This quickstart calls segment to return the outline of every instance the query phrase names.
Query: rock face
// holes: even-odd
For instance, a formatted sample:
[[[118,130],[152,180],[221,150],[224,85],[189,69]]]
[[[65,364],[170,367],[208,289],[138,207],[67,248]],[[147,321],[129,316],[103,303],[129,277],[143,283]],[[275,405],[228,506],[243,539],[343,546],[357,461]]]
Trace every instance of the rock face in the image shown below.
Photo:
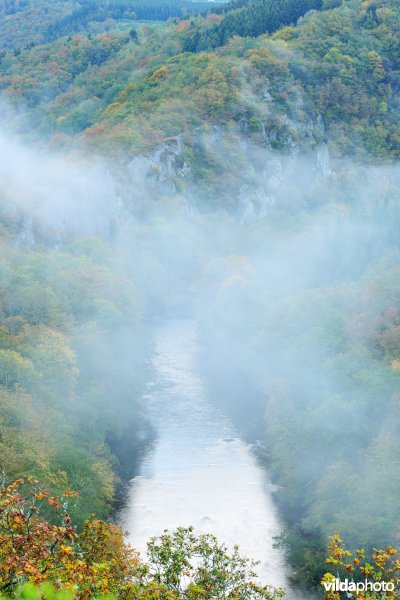
[[[238,199],[238,206],[239,218],[243,223],[265,217],[277,201],[276,193],[278,192],[282,183],[283,173],[282,160],[277,156],[266,153],[262,171],[254,171],[253,179],[254,183],[242,185],[240,189]]]
[[[235,172],[235,183],[231,192],[232,205],[236,207],[238,218],[243,222],[264,218],[276,206],[280,206],[282,199],[288,197],[288,185],[294,203],[302,202],[302,193],[314,183],[332,175],[328,146],[323,141],[325,133],[323,121],[321,116],[302,124],[296,123],[285,116],[260,125],[260,139],[258,144],[253,142],[244,118],[240,124],[241,133],[228,136],[216,125],[208,136],[196,138],[196,143],[203,146],[204,155],[220,165],[222,181],[231,166],[230,156],[235,159],[239,158]],[[40,204],[38,212],[44,224],[52,230],[77,235],[98,235],[109,238],[115,224],[123,217],[122,201],[117,195],[113,178],[105,168],[96,167],[60,187]],[[138,155],[127,166],[128,183],[135,210],[148,205],[149,200],[164,197],[180,198],[184,206],[197,206],[198,190],[195,179],[189,177],[191,169],[184,159],[184,145],[182,135],[169,139],[156,148],[150,156]],[[179,180],[189,179],[186,192],[182,195]],[[20,235],[29,238],[29,226]]]
[[[332,172],[330,161],[330,156],[328,146],[325,144],[321,144],[317,149],[317,167],[321,177],[324,178],[330,176]]]
[[[290,196],[294,204],[302,201],[302,194],[313,184],[331,176],[332,170],[328,146],[324,143],[325,131],[322,116],[299,123],[284,115],[276,115],[261,123],[257,134],[244,117],[240,122],[238,130],[225,131],[222,126],[215,125],[207,135],[193,133],[192,138],[201,151],[193,154],[193,160],[204,161],[214,180],[229,181],[228,202],[242,222],[264,218],[275,206],[279,207]],[[101,166],[89,167],[85,173],[81,167],[69,170],[63,164],[55,169],[56,176],[52,181],[38,187],[42,197],[34,199],[35,215],[45,228],[55,233],[55,237],[95,235],[109,238],[126,213],[121,198],[117,195],[114,178],[107,169]],[[149,200],[169,197],[180,202],[186,210],[198,205],[199,191],[196,176],[191,177],[191,167],[185,161],[185,151],[182,135],[164,141],[150,156],[138,155],[127,166],[128,194],[133,202],[130,208],[139,209],[148,205]],[[34,228],[31,216],[21,224],[18,234],[18,242],[30,245],[34,244]],[[179,183],[188,178],[184,194]],[[202,161],[200,165],[193,164],[193,175],[198,166],[202,167]]]
[[[156,149],[150,157],[146,157],[141,155],[136,157],[129,163],[128,168],[133,189],[140,197],[147,193],[157,193],[165,195],[172,195],[177,192],[176,181],[177,178],[184,178],[191,170],[183,158],[184,144],[183,146],[182,135],[168,140]]]
[[[32,246],[36,239],[49,236],[56,241],[61,240],[68,236],[100,235],[106,238],[111,235],[115,221],[119,220],[122,204],[116,192],[115,183],[109,171],[104,166],[86,166],[83,160],[45,151],[44,149],[34,148],[24,144],[11,133],[0,128],[0,178],[2,185],[3,204],[9,211],[10,229],[14,233],[16,242],[22,245]]]
[[[107,238],[111,235],[114,224],[118,221],[122,206],[121,199],[117,196],[113,178],[107,170],[101,167],[95,167],[85,174],[57,189],[40,204],[36,212],[43,224],[52,230],[62,233],[72,234],[77,236],[90,235],[99,235]]]
[[[252,152],[253,157],[249,159],[245,175],[248,181],[240,187],[237,199],[237,208],[239,217],[242,222],[260,219],[269,213],[272,208],[280,205],[283,197],[287,203],[291,193],[293,204],[305,201],[304,197],[313,185],[317,184],[333,175],[329,150],[325,141],[325,129],[322,116],[318,115],[316,119],[310,120],[306,123],[296,123],[285,116],[270,123],[262,123],[260,129],[260,139],[262,148]],[[252,146],[248,141],[244,145],[248,150]]]
[[[305,188],[332,175],[332,170],[328,147],[325,141],[325,128],[321,115],[299,122],[285,115],[271,115],[270,119],[260,123],[259,134],[255,134],[245,116],[239,120],[237,132],[225,131],[215,124],[207,135],[191,135],[197,145],[204,150],[197,155],[197,161],[204,157],[219,165],[221,178],[230,177],[229,171],[233,169],[236,181],[231,192],[232,205],[236,205],[239,219],[244,222],[265,217],[274,206],[278,206],[285,187],[290,186],[296,196],[296,188],[301,187]],[[149,156],[138,155],[128,164],[128,170],[133,200],[144,205],[149,198],[157,199],[161,196],[178,196],[181,190],[178,181],[188,177],[185,194],[187,204],[197,206],[198,190],[195,179],[190,179],[191,167],[184,161],[184,143],[181,135],[170,139],[160,146]],[[303,99],[299,97],[299,107],[303,107]],[[199,165],[192,164],[193,173]],[[301,201],[295,196],[293,202]],[[263,98],[267,98],[267,89]]]

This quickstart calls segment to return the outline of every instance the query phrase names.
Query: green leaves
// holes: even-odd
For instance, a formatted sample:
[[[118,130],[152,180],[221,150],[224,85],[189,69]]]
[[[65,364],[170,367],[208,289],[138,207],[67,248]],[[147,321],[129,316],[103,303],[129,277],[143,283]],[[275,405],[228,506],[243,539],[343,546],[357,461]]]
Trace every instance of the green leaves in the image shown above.
[[[257,563],[240,555],[237,546],[231,552],[224,544],[220,544],[215,536],[208,534],[196,535],[192,527],[186,528],[181,527],[172,532],[166,530],[161,536],[152,538],[148,544],[148,552],[150,573],[156,581],[175,593],[181,598],[207,598],[253,600],[264,598],[271,600],[284,596],[282,591],[256,583],[257,576],[255,570]]]
[[[198,600],[203,599],[234,600],[276,600],[284,595],[283,591],[256,584],[255,563],[240,555],[236,546],[231,552],[213,536],[208,534],[196,535],[192,527],[180,528],[171,532],[165,531],[160,537],[151,539],[148,545],[148,565],[141,562],[136,553],[124,543],[123,532],[117,527],[91,517],[84,523],[81,533],[77,532],[67,511],[68,500],[76,495],[69,489],[58,498],[40,489],[36,480],[29,478],[27,483],[22,479],[0,489],[0,592],[22,599],[67,600],[72,597],[84,600],[103,597],[132,599]],[[60,524],[52,525],[42,516],[45,505],[51,508]],[[28,586],[18,587],[26,582]]]
[[[146,358],[137,337],[142,337],[142,320],[143,296],[130,278],[116,271],[109,246],[96,238],[74,242],[60,250],[16,245],[11,237],[2,239],[1,250],[0,325],[0,454],[2,464],[11,477],[18,477],[27,469],[55,491],[66,484],[82,491],[82,502],[71,510],[79,525],[91,510],[104,518],[113,500],[116,477],[112,467],[117,461],[104,441],[115,432],[121,436],[128,425],[131,433],[144,426],[133,399],[138,392],[145,376],[143,365]],[[130,449],[134,458],[138,444],[136,437]],[[2,222],[6,228],[14,226],[5,217]],[[125,351],[127,344],[132,349],[128,360]]]

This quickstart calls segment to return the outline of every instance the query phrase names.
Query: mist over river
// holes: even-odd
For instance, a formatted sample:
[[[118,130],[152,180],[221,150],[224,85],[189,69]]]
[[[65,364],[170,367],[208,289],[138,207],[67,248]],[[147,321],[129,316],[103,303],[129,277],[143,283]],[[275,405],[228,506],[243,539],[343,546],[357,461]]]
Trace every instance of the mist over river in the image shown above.
[[[193,525],[197,532],[211,532],[232,548],[237,543],[242,554],[260,561],[258,571],[263,582],[279,587],[286,587],[287,583],[282,558],[279,551],[273,548],[274,536],[279,535],[282,529],[272,497],[272,486],[266,474],[257,463],[248,444],[243,442],[226,416],[216,408],[209,398],[206,384],[198,370],[198,349],[196,323],[191,320],[172,320],[160,325],[156,333],[153,363],[156,379],[151,385],[147,400],[149,417],[157,432],[156,440],[142,463],[139,475],[132,480],[127,505],[121,516],[124,529],[128,531],[130,544],[144,553],[149,536],[161,534],[164,529]]]

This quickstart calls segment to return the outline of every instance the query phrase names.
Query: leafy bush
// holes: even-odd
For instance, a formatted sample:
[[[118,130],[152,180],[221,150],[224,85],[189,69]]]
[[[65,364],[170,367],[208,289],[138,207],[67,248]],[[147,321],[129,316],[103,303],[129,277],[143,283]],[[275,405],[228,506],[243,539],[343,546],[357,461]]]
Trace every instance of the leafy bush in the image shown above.
[[[124,543],[122,531],[114,525],[92,518],[85,522],[80,532],[75,529],[68,513],[68,504],[75,495],[70,489],[58,498],[38,488],[38,482],[30,477],[27,482],[21,479],[0,489],[0,591],[8,596],[24,599],[44,598],[48,600],[75,598],[109,597],[128,598],[203,599],[221,598],[241,600],[273,600],[283,596],[283,592],[255,583],[254,562],[240,556],[237,547],[232,553],[212,535],[195,535],[192,528],[179,528],[170,534],[167,530],[158,538],[152,538],[148,545],[148,565],[141,561],[133,550]],[[60,524],[53,524],[42,517],[43,507],[51,507]],[[42,587],[38,589],[30,585],[20,588],[24,582]],[[63,591],[54,592],[53,587]]]

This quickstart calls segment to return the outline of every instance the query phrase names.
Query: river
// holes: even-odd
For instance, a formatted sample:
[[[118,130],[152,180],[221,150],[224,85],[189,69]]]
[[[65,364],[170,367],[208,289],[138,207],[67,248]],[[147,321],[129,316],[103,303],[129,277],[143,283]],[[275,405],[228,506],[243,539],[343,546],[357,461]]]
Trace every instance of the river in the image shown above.
[[[196,322],[189,320],[171,320],[159,327],[156,336],[153,363],[156,379],[151,385],[146,399],[149,417],[157,432],[156,440],[142,463],[139,475],[132,480],[127,504],[121,518],[132,545],[144,554],[148,537],[162,533],[163,529],[193,525],[198,532],[211,532],[231,547],[237,543],[242,554],[260,561],[258,572],[263,582],[279,587],[287,587],[285,570],[280,552],[273,548],[273,539],[282,529],[272,497],[272,486],[265,471],[259,466],[248,445],[241,440],[227,417],[210,402],[206,383],[199,372]]]

